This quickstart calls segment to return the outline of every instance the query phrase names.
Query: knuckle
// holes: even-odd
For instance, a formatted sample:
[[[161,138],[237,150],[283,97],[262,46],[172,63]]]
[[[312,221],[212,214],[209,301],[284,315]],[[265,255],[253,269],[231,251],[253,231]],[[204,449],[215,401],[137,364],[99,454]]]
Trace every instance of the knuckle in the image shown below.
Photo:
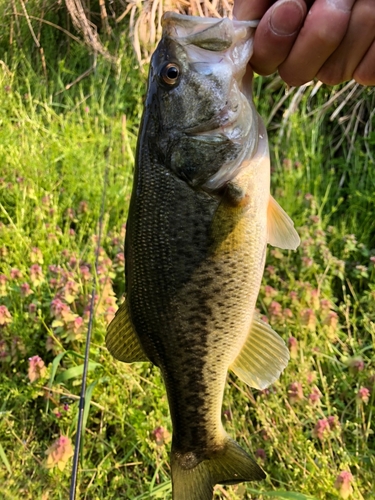
[[[373,68],[372,71],[364,65],[362,67],[362,65],[357,69],[356,69],[353,75],[353,77],[357,83],[361,84],[359,85],[370,86],[375,85],[375,71]]]
[[[330,68],[322,68],[316,75],[319,80],[325,84],[332,86],[337,85],[348,79],[349,78],[345,78],[343,72],[339,70],[333,70]]]
[[[373,0],[363,0],[363,1],[358,3],[357,7],[360,13],[360,23],[358,23],[361,27],[362,30],[365,27],[370,28],[372,29],[374,25],[375,19],[375,11],[374,4]]]
[[[375,41],[372,45],[363,59],[356,68],[353,74],[353,78],[355,79],[358,84],[369,86],[375,86]]]
[[[314,37],[318,44],[320,45],[324,44],[326,47],[335,48],[340,44],[345,33],[341,30],[337,29],[332,29],[332,26],[327,24],[323,23],[321,25],[316,27],[315,30]]]
[[[312,79],[310,78],[305,78],[302,76],[297,75],[289,72],[284,71],[281,69],[279,69],[279,74],[282,79],[291,87],[297,87],[302,85],[306,83]]]

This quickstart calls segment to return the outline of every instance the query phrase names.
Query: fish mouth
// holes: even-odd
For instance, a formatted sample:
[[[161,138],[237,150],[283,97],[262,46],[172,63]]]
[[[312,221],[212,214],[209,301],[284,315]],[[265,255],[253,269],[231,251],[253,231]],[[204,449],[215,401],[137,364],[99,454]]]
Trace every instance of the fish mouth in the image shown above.
[[[227,129],[231,128],[235,125],[238,120],[240,113],[239,107],[238,105],[234,111],[227,105],[219,114],[208,120],[198,125],[185,129],[185,133],[188,135],[200,135],[211,134],[219,133],[227,135],[226,133]]]

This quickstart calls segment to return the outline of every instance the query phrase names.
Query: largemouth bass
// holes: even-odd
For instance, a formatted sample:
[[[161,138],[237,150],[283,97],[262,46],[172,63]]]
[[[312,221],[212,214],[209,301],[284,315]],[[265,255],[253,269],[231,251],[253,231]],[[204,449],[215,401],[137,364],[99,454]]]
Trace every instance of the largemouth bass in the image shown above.
[[[289,353],[283,340],[254,313],[264,267],[267,242],[286,249],[296,249],[299,238],[289,217],[270,195],[270,168],[266,130],[254,107],[251,92],[251,73],[246,70],[252,51],[252,39],[256,23],[193,17],[166,12],[162,22],[162,38],[151,60],[146,101],[138,141],[133,189],[128,217],[125,248],[126,268],[126,298],[109,327],[106,339],[107,347],[114,357],[125,362],[150,361],[161,369],[166,388],[173,427],[171,458],[173,500],[210,500],[216,483],[229,484],[264,478],[265,474],[256,462],[226,434],[221,421],[222,399],[228,368],[249,385],[261,389],[275,381],[288,363]]]

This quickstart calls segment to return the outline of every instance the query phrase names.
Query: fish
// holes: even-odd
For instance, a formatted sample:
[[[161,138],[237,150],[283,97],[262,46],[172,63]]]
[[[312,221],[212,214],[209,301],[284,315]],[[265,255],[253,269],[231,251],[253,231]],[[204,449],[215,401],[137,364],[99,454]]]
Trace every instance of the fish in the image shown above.
[[[105,345],[116,359],[125,362],[151,362],[160,369],[166,389],[173,430],[171,448],[172,495],[174,500],[211,500],[215,484],[232,484],[265,478],[265,473],[258,463],[225,432],[221,417],[223,394],[229,369],[251,388],[263,389],[273,383],[287,366],[289,353],[284,341],[255,311],[265,263],[267,243],[285,249],[296,249],[300,241],[291,219],[270,194],[270,162],[266,129],[254,106],[251,87],[252,73],[248,65],[252,52],[254,31],[258,22],[195,17],[168,12],[162,17],[162,37],[150,61],[147,93],[138,137],[133,186],[128,215],[125,244],[125,300],[108,327]]]

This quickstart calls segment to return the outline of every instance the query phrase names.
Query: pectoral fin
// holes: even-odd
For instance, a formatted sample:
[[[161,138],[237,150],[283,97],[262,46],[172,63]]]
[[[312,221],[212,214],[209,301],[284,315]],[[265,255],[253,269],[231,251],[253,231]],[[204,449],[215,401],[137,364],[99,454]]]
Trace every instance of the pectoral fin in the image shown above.
[[[250,386],[259,389],[264,389],[277,380],[287,365],[290,357],[289,351],[284,342],[281,338],[269,325],[257,318],[254,318],[248,337],[240,353],[230,368],[241,380]]]
[[[267,219],[268,225],[268,243],[278,248],[296,250],[300,243],[300,239],[294,227],[293,221],[275,200],[271,195],[270,197],[268,207]]]
[[[106,341],[106,345],[110,353],[118,360],[128,363],[145,361],[149,361],[141,346],[131,321],[126,300],[125,301],[118,310],[115,316],[107,328]]]

